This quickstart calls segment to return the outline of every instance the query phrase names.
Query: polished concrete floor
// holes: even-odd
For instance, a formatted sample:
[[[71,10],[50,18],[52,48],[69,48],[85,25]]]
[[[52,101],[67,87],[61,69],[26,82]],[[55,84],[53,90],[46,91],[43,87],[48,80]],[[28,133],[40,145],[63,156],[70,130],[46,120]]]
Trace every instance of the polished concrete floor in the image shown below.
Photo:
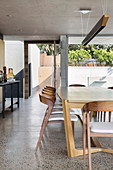
[[[70,158],[67,156],[65,135],[63,123],[49,124],[46,129],[44,136],[37,153],[35,153],[35,148],[39,135],[41,125],[46,107],[46,106],[40,103],[38,97],[38,93],[35,94],[27,100],[22,99],[20,102],[20,108],[18,109],[15,108],[14,112],[12,113],[8,110],[6,113],[6,117],[4,120],[0,115],[0,170],[58,170],[88,170],[88,159],[84,160],[82,156],[74,158]],[[92,168],[95,170],[109,170],[113,169],[113,154],[101,153],[92,154]],[[75,137],[76,147],[82,147],[82,129],[79,120],[75,125]],[[108,139],[101,139],[101,143],[106,146],[106,142],[110,147],[113,147],[113,139],[112,138]]]

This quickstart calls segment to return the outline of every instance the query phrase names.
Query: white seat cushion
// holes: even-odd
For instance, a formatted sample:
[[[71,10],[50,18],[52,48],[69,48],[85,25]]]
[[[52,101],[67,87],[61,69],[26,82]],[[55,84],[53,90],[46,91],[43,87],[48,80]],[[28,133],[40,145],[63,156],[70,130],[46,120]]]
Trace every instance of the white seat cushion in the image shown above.
[[[64,119],[63,114],[57,114],[53,115],[50,115],[49,121],[54,121],[59,120],[64,121]],[[77,121],[78,120],[77,116],[73,115],[71,115],[71,121]]]
[[[75,117],[75,114],[81,115],[80,109],[78,112],[74,111],[74,112],[70,110],[70,115],[74,115]],[[63,115],[63,110],[58,110],[60,111],[56,110],[58,111],[54,111],[50,113],[53,114],[62,113]]]
[[[70,113],[72,114],[75,114],[82,115],[82,113],[81,109],[70,109]]]
[[[55,102],[55,105],[62,105],[62,102]]]
[[[57,109],[62,108],[64,107],[60,106],[57,105],[52,108],[56,109],[57,107]]]
[[[113,122],[91,122],[90,124],[91,132],[104,133],[113,133]]]
[[[50,115],[49,120],[50,121],[62,120],[63,122],[64,119],[63,114],[58,114],[54,115]]]
[[[71,121],[78,121],[78,117],[75,115],[70,114],[71,118]]]
[[[58,110],[60,111],[56,110],[58,111],[52,111],[51,114],[59,114],[59,113],[63,114],[63,110]],[[70,115],[73,115],[76,116],[74,115],[79,113],[75,112],[71,112],[70,110]]]
[[[51,114],[55,114],[59,113],[63,114],[63,111],[52,111]]]

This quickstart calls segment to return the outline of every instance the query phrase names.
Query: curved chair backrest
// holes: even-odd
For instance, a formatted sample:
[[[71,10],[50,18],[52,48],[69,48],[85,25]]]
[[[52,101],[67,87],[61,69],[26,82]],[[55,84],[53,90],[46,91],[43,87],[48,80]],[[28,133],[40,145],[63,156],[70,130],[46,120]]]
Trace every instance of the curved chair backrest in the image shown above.
[[[45,94],[52,96],[54,96],[55,98],[56,94],[48,91],[46,91],[42,89],[42,93]]]
[[[51,100],[55,102],[56,100],[56,96],[53,94],[46,93],[45,91],[40,92],[47,97],[51,98]]]
[[[79,84],[73,84],[69,85],[69,87],[87,87],[85,85]]]
[[[44,88],[52,90],[55,92],[56,92],[56,88],[55,88],[51,86],[47,86]]]
[[[53,106],[54,104],[54,100],[50,97],[43,94],[39,94],[40,101],[45,104],[49,106]]]
[[[50,94],[42,90],[41,93],[47,97],[48,97],[55,102],[56,100],[56,96],[54,94]]]
[[[105,112],[105,111],[109,112],[113,111],[113,101],[97,101],[93,102],[90,102],[86,104],[86,110],[87,112],[92,111],[100,111]]]
[[[43,88],[45,89],[41,89],[46,92],[53,93],[55,94],[56,93],[52,90],[48,89]]]
[[[105,123],[99,122],[95,122],[97,123],[97,127],[94,121],[94,124],[93,121],[90,128],[90,123],[91,119],[90,118],[91,116],[90,111],[95,111],[100,112],[101,110],[102,114],[104,113],[113,111],[113,101],[96,101],[94,102],[90,102],[86,104],[87,117],[87,136],[88,150],[89,166],[89,170],[91,170],[91,145],[90,147],[91,143],[90,138],[94,136],[95,137],[112,137],[113,135],[113,134],[111,136],[112,130],[112,126],[110,126],[110,124],[106,124],[108,125],[107,127]],[[86,137],[86,130],[84,130],[83,131],[83,155],[85,159],[85,153],[86,139],[85,135]],[[84,116],[83,125],[84,129],[85,129],[85,114],[82,115]],[[109,129],[108,126],[110,127]],[[91,127],[91,131],[90,129]]]

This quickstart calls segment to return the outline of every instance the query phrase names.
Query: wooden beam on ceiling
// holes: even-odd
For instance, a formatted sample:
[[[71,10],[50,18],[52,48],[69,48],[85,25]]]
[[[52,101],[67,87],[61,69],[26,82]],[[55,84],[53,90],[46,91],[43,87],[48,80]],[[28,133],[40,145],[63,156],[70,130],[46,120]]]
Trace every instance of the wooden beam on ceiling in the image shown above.
[[[82,42],[82,46],[83,44],[84,46],[88,44],[101,30],[105,27],[109,18],[109,16],[110,15],[106,14],[101,17],[101,18],[89,33]]]
[[[33,40],[29,41],[24,41],[25,43],[30,44],[54,44],[54,40]],[[60,42],[60,40],[55,40],[56,44],[59,44]]]

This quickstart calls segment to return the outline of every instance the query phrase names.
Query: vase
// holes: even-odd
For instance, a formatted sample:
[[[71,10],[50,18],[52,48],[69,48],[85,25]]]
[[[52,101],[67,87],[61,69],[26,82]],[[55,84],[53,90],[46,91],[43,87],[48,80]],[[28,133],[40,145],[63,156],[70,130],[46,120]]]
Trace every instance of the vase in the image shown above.
[[[9,68],[9,73],[7,75],[7,79],[11,79],[9,80],[14,79],[13,68]]]

